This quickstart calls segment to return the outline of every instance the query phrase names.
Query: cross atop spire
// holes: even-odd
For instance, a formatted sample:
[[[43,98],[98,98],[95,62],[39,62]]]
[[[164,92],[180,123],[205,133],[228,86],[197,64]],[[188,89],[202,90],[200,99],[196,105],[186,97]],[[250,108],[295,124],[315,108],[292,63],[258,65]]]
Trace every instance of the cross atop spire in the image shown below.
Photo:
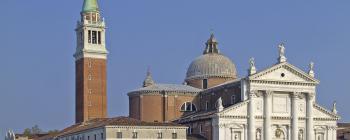
[[[155,82],[153,80],[150,70],[150,68],[148,68],[146,77],[143,83],[143,87],[147,87],[155,84]]]
[[[99,12],[99,8],[97,0],[84,0],[83,8],[82,9],[82,13],[91,12]]]
[[[210,54],[208,53],[215,54],[213,53],[219,54],[220,52],[218,48],[218,43],[213,33],[211,33],[211,35],[207,42],[206,43],[206,48],[203,53],[204,54]]]

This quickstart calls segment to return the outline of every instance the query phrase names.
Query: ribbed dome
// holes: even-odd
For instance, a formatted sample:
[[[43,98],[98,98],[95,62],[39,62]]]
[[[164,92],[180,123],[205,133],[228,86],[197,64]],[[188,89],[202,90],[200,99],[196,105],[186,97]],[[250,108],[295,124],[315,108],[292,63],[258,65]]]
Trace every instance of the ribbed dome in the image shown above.
[[[210,53],[200,56],[193,61],[189,67],[187,73],[186,80],[192,79],[203,78],[210,78],[214,77],[229,78],[235,78],[237,77],[236,68],[235,66],[230,59],[223,55],[214,53]]]

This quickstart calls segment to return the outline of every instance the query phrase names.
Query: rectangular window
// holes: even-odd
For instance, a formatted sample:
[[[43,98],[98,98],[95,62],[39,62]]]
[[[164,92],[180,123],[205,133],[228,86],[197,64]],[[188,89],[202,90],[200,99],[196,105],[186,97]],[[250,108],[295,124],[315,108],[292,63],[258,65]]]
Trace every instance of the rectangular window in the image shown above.
[[[88,136],[87,139],[90,140],[90,136]]]
[[[97,31],[92,31],[92,44],[97,44]]]
[[[80,40],[81,44],[84,40],[83,37],[84,39],[83,32],[80,32]]]
[[[97,135],[95,133],[94,138],[94,140],[97,140]]]
[[[157,137],[158,139],[162,139],[163,137],[162,132],[158,132]]]
[[[101,31],[98,31],[98,44],[101,44]]]
[[[203,84],[202,82],[203,89],[207,89],[208,87],[208,79],[203,79]]]
[[[101,139],[105,138],[104,137],[104,133],[101,133]]]
[[[234,104],[235,102],[235,95],[232,95],[231,98],[231,104]]]
[[[135,139],[139,138],[138,137],[138,133],[137,132],[133,132],[132,134],[132,138]]]
[[[172,133],[172,139],[177,139],[177,133],[173,132],[175,133]]]
[[[206,110],[209,110],[209,102],[207,100],[206,105]]]
[[[88,30],[88,43],[91,43],[91,30]]]
[[[199,129],[201,130],[199,130],[201,135],[202,133],[202,126],[201,124]]]
[[[117,137],[118,139],[122,139],[123,137],[122,132],[117,132]]]

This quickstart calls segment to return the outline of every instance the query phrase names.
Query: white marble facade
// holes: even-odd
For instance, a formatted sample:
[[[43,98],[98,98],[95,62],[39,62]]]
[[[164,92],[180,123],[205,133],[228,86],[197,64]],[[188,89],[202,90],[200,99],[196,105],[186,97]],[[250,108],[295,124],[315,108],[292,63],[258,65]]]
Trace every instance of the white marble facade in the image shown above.
[[[309,72],[305,72],[290,64],[283,59],[279,59],[278,63],[267,69],[256,73],[254,58],[251,61],[251,69],[248,76],[241,79],[241,84],[243,98],[242,102],[226,108],[214,115],[212,123],[213,129],[213,139],[216,140],[336,140],[336,132],[338,116],[335,107],[332,112],[324,108],[317,104],[316,99],[316,87],[320,82],[314,78],[313,63],[311,63]]]

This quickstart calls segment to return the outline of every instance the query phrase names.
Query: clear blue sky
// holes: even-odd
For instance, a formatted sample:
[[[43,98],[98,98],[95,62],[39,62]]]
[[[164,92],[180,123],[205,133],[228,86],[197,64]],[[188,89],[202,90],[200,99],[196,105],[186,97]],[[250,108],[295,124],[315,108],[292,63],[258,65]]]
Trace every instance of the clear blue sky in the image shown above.
[[[109,0],[100,0],[100,7],[108,25],[107,42],[110,53],[108,64],[108,106],[109,116],[128,115],[128,101],[127,92],[140,87],[145,75],[147,66],[151,66],[152,72],[156,82],[169,83],[183,83],[187,67],[194,58],[200,55],[204,48],[204,44],[213,28],[220,45],[220,50],[235,62],[240,76],[245,76],[249,58],[255,56],[258,69],[262,69],[275,63],[277,58],[277,44],[285,41],[288,61],[302,69],[306,70],[309,62],[314,61],[316,65],[316,76],[321,82],[318,88],[317,97],[318,103],[329,108],[335,99],[338,103],[338,109],[344,121],[350,121],[349,85],[350,81],[349,71],[350,67],[349,59],[350,45],[350,1],[346,0],[329,1],[325,0],[314,0],[308,1],[300,0],[288,1],[274,0],[254,1],[212,0]],[[0,9],[1,16],[0,25],[1,29],[0,36],[1,47],[0,56],[1,63],[0,76],[0,140],[6,129],[13,129],[17,132],[21,132],[25,128],[37,124],[44,129],[62,129],[74,122],[74,60],[73,55],[76,46],[74,29],[79,18],[83,0],[1,0]]]

